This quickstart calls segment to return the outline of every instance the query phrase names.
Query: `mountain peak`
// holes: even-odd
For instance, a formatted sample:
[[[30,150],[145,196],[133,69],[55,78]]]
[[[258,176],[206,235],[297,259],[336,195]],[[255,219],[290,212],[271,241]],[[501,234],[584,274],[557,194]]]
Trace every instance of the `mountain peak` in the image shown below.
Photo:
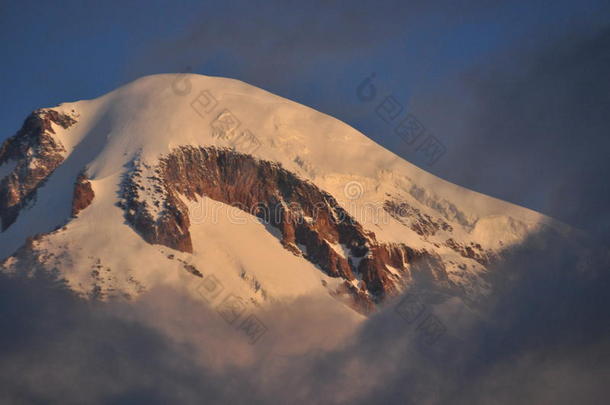
[[[560,226],[540,214],[452,185],[406,162],[337,119],[236,80],[188,74],[147,76],[96,99],[75,102],[33,112],[15,136],[6,140],[0,150],[0,258],[5,258],[3,266],[10,270],[60,267],[71,288],[91,296],[135,295],[161,284],[171,284],[201,298],[197,284],[210,277],[244,296],[255,306],[306,294],[320,294],[339,299],[365,314],[387,299],[412,286],[426,286],[474,301],[489,293],[488,264],[501,258],[503,250],[548,226]]]

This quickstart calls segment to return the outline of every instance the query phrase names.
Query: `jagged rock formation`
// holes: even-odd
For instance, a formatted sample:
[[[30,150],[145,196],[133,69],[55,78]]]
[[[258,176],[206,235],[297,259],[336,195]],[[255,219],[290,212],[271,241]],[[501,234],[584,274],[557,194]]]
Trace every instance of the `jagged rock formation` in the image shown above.
[[[445,221],[439,218],[434,219],[430,215],[423,213],[418,209],[413,207],[405,202],[400,202],[389,200],[384,202],[384,210],[399,222],[413,230],[419,235],[423,237],[435,236],[440,229],[449,233],[453,233],[453,227]],[[494,257],[494,253],[490,250],[483,249],[480,243],[471,242],[467,244],[456,242],[452,237],[445,241],[444,245],[458,253],[465,258],[471,259],[476,261],[484,266],[488,265]]]
[[[21,129],[13,136],[5,141],[0,148],[0,166],[16,163],[13,169],[4,177],[0,181],[0,218],[3,231],[15,222],[22,208],[35,197],[36,190],[41,186],[48,177],[63,161],[66,150],[60,141],[54,135],[53,123],[65,129],[75,124],[75,120],[69,116],[50,109],[40,109],[35,111],[27,117]]]
[[[457,243],[454,239],[450,238],[445,243],[446,246],[457,252],[464,257],[472,259],[476,261],[485,266],[489,264],[493,260],[495,256],[492,252],[488,250],[484,250],[480,244],[472,242],[470,242],[470,245],[461,244]]]
[[[445,221],[441,219],[433,219],[430,215],[423,213],[418,209],[413,207],[407,203],[388,200],[384,204],[384,210],[390,214],[395,219],[405,225],[410,227],[414,231],[421,236],[428,236],[435,235],[437,231],[442,230],[450,232],[453,232],[453,227]]]
[[[275,163],[256,159],[251,156],[224,149],[196,147],[179,147],[155,166],[135,160],[123,181],[120,206],[125,210],[125,219],[149,242],[163,245],[185,252],[192,252],[193,247],[189,231],[190,221],[184,198],[193,201],[203,196],[237,207],[258,217],[281,232],[281,243],[285,248],[317,265],[329,276],[342,278],[346,281],[343,291],[358,297],[359,307],[369,311],[373,304],[398,293],[405,278],[423,282],[433,282],[449,287],[448,278],[441,260],[431,252],[416,250],[402,244],[384,244],[377,241],[373,232],[367,231],[337,203],[334,197]]]
[[[155,168],[153,176],[147,173],[152,168],[138,159],[130,164],[121,186],[119,206],[124,209],[127,222],[131,224],[148,243],[161,244],[183,252],[193,253],[193,247],[189,230],[190,224],[188,209],[181,199],[176,196],[173,187],[167,185],[162,180],[160,168]],[[152,184],[148,187],[142,184],[143,180]]]

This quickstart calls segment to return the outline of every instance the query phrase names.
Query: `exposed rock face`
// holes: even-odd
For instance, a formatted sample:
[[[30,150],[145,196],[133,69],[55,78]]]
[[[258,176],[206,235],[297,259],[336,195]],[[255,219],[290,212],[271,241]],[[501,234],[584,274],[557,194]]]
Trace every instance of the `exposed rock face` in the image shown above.
[[[358,223],[337,203],[333,197],[274,163],[256,160],[250,156],[229,151],[210,148],[195,148],[185,147],[163,159],[161,163],[162,174],[166,187],[174,192],[169,194],[170,198],[180,194],[191,200],[204,195],[212,199],[237,207],[262,219],[268,224],[280,230],[282,234],[282,244],[294,253],[300,255],[317,264],[330,276],[354,280],[354,275],[346,257],[335,251],[332,245],[341,244],[355,257],[363,257],[368,250],[369,237]],[[299,248],[299,244],[305,247],[304,252]]]
[[[21,209],[31,200],[35,197],[36,190],[41,186],[48,177],[63,161],[66,150],[55,134],[52,123],[66,129],[77,123],[72,117],[50,109],[39,109],[30,114],[17,134],[6,140],[0,148],[0,166],[13,163],[15,164],[14,168],[4,177],[0,181],[0,218],[2,231],[6,230],[17,218]]]
[[[143,176],[143,171],[150,170],[150,166],[138,160],[132,163],[125,176],[121,188],[121,200],[118,205],[124,209],[126,219],[148,243],[164,245],[177,250],[192,253],[193,249],[189,230],[190,224],[187,206],[175,194],[172,187],[167,187],[162,180],[160,167],[154,169],[155,176]],[[143,186],[147,179],[153,185],[149,187]]]
[[[415,208],[404,202],[398,202],[389,200],[384,203],[384,210],[397,220],[410,228],[421,236],[431,236],[441,229],[452,233],[453,227],[442,219],[434,219],[429,215],[425,213],[421,213],[419,209]]]
[[[485,266],[491,262],[495,256],[492,251],[487,251],[482,248],[480,244],[475,243],[471,242],[470,245],[465,245],[457,243],[454,239],[450,238],[444,244],[460,254],[464,257],[472,259]]]
[[[258,217],[281,232],[281,242],[285,248],[317,265],[329,276],[343,278],[345,282],[336,295],[351,294],[355,299],[356,306],[363,312],[368,312],[385,298],[396,294],[406,279],[421,282],[434,282],[445,287],[450,287],[443,263],[436,254],[425,251],[417,251],[401,244],[382,244],[377,241],[373,232],[367,231],[337,203],[334,197],[307,181],[284,169],[276,163],[258,160],[250,156],[223,149],[195,147],[180,147],[153,166],[137,160],[129,169],[123,181],[120,206],[124,209],[127,221],[150,243],[160,244],[185,252],[192,252],[193,247],[189,231],[190,222],[187,207],[181,198],[192,200],[204,196],[237,207]]]
[[[331,291],[331,295],[334,297],[350,306],[362,314],[367,314],[372,313],[375,309],[375,303],[370,298],[363,284],[359,288],[346,281],[339,285],[339,286],[335,291]]]
[[[72,205],[72,216],[75,217],[79,214],[78,213],[86,208],[91,204],[93,200],[95,195],[91,185],[85,173],[83,171],[78,177],[75,183],[74,187],[74,191]]]

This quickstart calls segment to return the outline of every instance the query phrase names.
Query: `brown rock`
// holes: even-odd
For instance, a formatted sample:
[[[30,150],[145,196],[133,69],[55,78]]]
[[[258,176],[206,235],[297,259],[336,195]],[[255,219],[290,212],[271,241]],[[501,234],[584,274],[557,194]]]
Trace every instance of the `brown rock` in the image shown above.
[[[255,216],[281,232],[281,244],[294,254],[305,258],[323,270],[327,275],[350,281],[359,276],[361,289],[347,283],[336,295],[350,295],[362,311],[370,313],[370,306],[398,293],[404,277],[438,283],[448,287],[448,278],[441,260],[429,252],[414,250],[402,244],[382,244],[376,241],[374,233],[367,231],[339,205],[333,197],[313,184],[286,170],[276,163],[259,160],[251,156],[224,149],[184,146],[162,158],[156,167],[152,168],[136,160],[124,179],[121,191],[121,204],[127,220],[149,243],[161,244],[184,252],[192,252],[192,243],[189,230],[190,223],[187,207],[179,196],[192,200],[204,196],[238,208]],[[153,190],[143,190],[138,183],[145,169],[156,174],[147,178],[157,184]],[[342,244],[349,255],[349,259],[332,247],[336,244]],[[153,208],[150,201],[159,200],[160,211]],[[385,265],[393,266],[400,274],[396,277]]]
[[[87,178],[86,174],[83,171],[78,177],[75,183],[72,204],[72,216],[75,217],[79,214],[78,213],[86,208],[91,204],[93,200],[95,195],[90,183]]]
[[[53,136],[54,132],[51,124],[54,123],[64,128],[68,128],[76,122],[71,117],[49,109],[41,109],[35,111],[27,117],[22,127],[16,134],[5,141],[0,148],[0,165],[16,160],[16,165],[11,173],[0,180],[0,219],[2,232],[15,222],[22,208],[35,197],[37,190],[63,161],[65,149],[61,142]]]

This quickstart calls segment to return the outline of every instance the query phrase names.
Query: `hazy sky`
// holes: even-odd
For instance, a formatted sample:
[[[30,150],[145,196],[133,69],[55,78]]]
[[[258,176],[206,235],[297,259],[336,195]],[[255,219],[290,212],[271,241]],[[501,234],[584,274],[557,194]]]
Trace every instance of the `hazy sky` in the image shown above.
[[[196,73],[237,78],[338,117],[408,160],[452,182],[532,208],[587,229],[610,241],[609,137],[610,95],[610,2],[606,1],[419,1],[233,1],[142,1],[89,3],[69,0],[60,2],[26,1],[0,4],[1,87],[0,140],[14,133],[30,110],[63,102],[96,97],[142,75],[191,69]],[[374,108],[390,94],[408,110],[446,147],[446,154],[431,167],[414,150],[393,133],[393,127],[378,118]],[[359,84],[373,73],[378,98],[365,103],[355,95]]]

